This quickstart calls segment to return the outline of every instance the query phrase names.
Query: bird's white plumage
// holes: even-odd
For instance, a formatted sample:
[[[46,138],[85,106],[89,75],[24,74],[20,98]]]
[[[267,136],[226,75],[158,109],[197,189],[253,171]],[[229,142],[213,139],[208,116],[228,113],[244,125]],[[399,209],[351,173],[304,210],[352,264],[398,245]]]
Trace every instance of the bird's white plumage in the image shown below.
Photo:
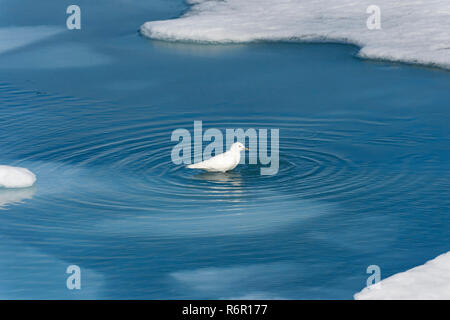
[[[245,150],[244,144],[237,142],[231,146],[230,150],[218,155],[211,158],[198,163],[192,164],[187,166],[187,168],[194,169],[199,169],[208,171],[213,172],[224,172],[229,171],[235,168],[239,164],[240,160],[240,155],[241,151]]]

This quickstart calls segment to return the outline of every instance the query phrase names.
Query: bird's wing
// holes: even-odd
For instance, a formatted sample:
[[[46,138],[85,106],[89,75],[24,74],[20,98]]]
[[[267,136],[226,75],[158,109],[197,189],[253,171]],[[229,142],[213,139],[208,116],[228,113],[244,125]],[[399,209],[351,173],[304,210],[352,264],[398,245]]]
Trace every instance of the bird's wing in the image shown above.
[[[227,164],[226,163],[228,159],[226,151],[225,153],[220,154],[213,157],[209,159],[203,161],[202,164],[208,167],[215,167],[219,166],[219,167],[225,164]]]
[[[189,168],[204,169],[214,169],[219,170],[229,165],[230,158],[228,153],[226,152],[221,154],[220,154],[211,158],[198,163],[193,164],[188,166]]]

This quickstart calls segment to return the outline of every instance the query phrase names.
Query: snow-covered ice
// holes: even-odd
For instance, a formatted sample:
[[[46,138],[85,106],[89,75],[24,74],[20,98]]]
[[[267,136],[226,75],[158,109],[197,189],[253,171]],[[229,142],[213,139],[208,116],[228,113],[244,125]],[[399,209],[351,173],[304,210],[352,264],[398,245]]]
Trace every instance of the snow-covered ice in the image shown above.
[[[390,277],[385,279],[374,285],[367,287],[355,295],[355,299],[368,299],[379,300],[383,299],[390,300],[402,300],[406,299],[410,300],[414,300],[450,299],[450,251],[422,265],[401,273],[396,274]]]
[[[373,0],[281,0],[277,1],[267,0],[190,0],[191,9],[180,18],[168,20],[147,22],[141,26],[141,34],[154,39],[177,41],[192,41],[226,43],[233,42],[246,42],[262,40],[333,41],[352,43],[361,47],[359,55],[363,57],[424,64],[450,68],[450,0],[396,0],[377,0],[374,4]],[[375,4],[381,9],[381,30],[368,30],[366,23],[370,15],[366,11],[369,6]]]
[[[32,172],[25,168],[15,167],[0,165],[0,187],[7,188],[23,188],[32,186],[36,180],[36,176]]]

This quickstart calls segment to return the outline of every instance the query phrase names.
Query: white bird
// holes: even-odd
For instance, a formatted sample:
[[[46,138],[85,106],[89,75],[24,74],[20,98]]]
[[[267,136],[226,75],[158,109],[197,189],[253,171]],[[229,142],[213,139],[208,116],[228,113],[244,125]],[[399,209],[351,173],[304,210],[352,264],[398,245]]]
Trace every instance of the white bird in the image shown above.
[[[195,164],[188,165],[185,167],[192,169],[200,169],[205,170],[211,172],[225,172],[233,169],[239,164],[240,160],[240,153],[244,150],[248,150],[242,143],[236,142],[231,146],[230,150],[218,155],[211,158]]]

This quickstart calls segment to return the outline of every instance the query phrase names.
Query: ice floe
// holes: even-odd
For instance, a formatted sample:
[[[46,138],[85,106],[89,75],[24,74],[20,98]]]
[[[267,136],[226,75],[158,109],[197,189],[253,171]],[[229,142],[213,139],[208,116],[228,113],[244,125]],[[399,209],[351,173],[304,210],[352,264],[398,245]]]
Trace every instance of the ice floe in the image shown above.
[[[31,187],[36,181],[36,176],[32,172],[25,168],[7,166],[5,165],[0,165],[0,188],[22,188]]]
[[[266,0],[190,0],[191,8],[186,14],[176,19],[148,22],[141,26],[141,33],[149,38],[173,41],[194,41],[223,43],[265,40],[326,41],[351,43],[361,46],[359,55],[363,57],[424,64],[450,68],[450,2],[446,0],[412,1],[401,1],[379,0],[375,4],[380,8],[381,30],[368,30],[367,21],[371,14],[366,11],[373,4],[373,0],[282,0],[278,1]]]
[[[367,287],[355,295],[355,299],[391,300],[418,300],[450,299],[450,251],[428,262],[423,265],[416,267],[404,272],[399,273],[385,279],[374,285]]]

